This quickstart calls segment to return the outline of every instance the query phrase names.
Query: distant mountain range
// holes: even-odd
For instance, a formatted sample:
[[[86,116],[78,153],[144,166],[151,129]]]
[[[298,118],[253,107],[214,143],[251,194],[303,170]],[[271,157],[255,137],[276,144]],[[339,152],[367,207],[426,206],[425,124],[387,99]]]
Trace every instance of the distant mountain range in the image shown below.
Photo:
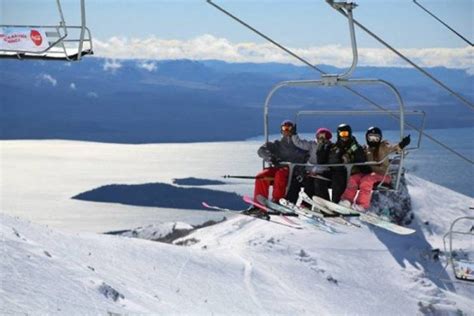
[[[302,79],[319,79],[319,74],[307,67],[273,63],[260,64],[213,61],[170,60],[166,61],[122,60],[111,60],[99,58],[85,58],[79,63],[4,60],[0,60],[0,139],[67,139],[127,143],[216,141],[239,140],[263,134],[263,103],[272,86],[280,81]],[[359,67],[353,76],[357,78],[367,77],[384,79],[398,86],[408,110],[424,110],[427,114],[426,128],[466,127],[474,125],[473,112],[415,70],[408,68],[386,68]],[[349,109],[375,109],[365,101],[342,88],[290,88],[277,93],[271,106],[270,120],[271,132],[277,133],[280,121],[286,118],[294,118],[297,111],[306,110]],[[319,116],[312,118],[298,118],[298,130],[308,132],[319,126],[327,126],[334,129],[342,121],[350,123],[357,129],[365,129],[369,125],[381,125],[385,128],[396,128],[395,124],[381,117]],[[474,77],[463,70],[440,68],[432,68],[428,71],[470,100],[474,100]],[[386,108],[397,110],[395,97],[386,89],[378,87],[360,87],[356,89]],[[322,69],[330,73],[341,73],[343,70],[321,64]],[[413,119],[413,123],[420,124],[419,120]]]

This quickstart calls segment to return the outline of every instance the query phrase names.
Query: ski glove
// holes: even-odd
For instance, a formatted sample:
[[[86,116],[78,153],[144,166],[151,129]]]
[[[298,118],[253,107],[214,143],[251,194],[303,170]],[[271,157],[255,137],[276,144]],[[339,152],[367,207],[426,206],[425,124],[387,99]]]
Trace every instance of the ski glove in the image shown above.
[[[273,157],[271,159],[272,165],[277,166],[280,164],[281,160],[279,158]]]
[[[274,156],[271,156],[270,159],[271,164],[274,166],[280,165],[278,164],[282,161],[280,159]]]
[[[399,143],[400,144],[398,144],[401,149],[405,148],[406,146],[410,144],[411,139],[410,138],[410,133],[409,135],[404,137]]]

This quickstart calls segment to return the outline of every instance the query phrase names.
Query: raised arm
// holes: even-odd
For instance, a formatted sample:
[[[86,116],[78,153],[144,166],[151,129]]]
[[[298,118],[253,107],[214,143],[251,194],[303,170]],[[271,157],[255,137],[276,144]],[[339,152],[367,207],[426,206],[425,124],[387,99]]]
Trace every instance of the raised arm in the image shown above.
[[[296,147],[297,147],[304,150],[309,151],[314,144],[315,146],[315,142],[302,139],[299,138],[298,134],[296,134],[292,136],[292,141]]]

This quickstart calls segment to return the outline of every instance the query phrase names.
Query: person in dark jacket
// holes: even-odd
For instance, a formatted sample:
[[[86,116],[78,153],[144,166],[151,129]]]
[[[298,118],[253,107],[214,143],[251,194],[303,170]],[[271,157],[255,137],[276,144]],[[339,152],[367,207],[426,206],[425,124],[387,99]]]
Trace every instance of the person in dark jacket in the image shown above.
[[[267,142],[258,149],[258,155],[265,161],[272,165],[266,168],[256,175],[254,191],[254,201],[258,195],[268,198],[270,187],[273,183],[272,199],[271,200],[278,203],[280,198],[286,197],[286,188],[288,183],[289,167],[285,165],[280,165],[280,162],[305,163],[308,156],[308,152],[295,146],[291,138],[296,131],[296,126],[291,120],[286,120],[281,123],[280,130],[282,136],[281,139],[271,142]],[[247,212],[252,212],[255,208],[250,208]]]
[[[292,137],[294,144],[301,149],[309,151],[309,156],[308,163],[318,165],[311,168],[307,172],[304,185],[306,194],[311,197],[315,195],[327,200],[329,200],[329,193],[330,169],[320,165],[328,162],[329,151],[332,145],[331,139],[333,135],[329,129],[323,127],[317,129],[314,140],[308,140],[300,139],[298,135],[294,134]]]
[[[364,150],[352,133],[352,128],[347,124],[340,124],[337,129],[337,140],[331,148],[329,153],[328,164],[353,163],[357,163],[366,162],[366,158]],[[331,167],[332,202],[339,203],[347,185],[347,169],[344,167]],[[353,174],[361,172],[365,174],[370,173],[370,166],[354,166],[351,170],[351,174]]]

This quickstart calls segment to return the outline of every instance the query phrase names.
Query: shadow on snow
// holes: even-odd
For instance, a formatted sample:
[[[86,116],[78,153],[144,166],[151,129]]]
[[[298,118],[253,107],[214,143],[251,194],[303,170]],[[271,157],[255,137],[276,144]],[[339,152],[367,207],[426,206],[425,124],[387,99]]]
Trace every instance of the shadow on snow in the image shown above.
[[[119,203],[129,205],[184,209],[191,209],[202,210],[203,206],[200,204],[204,201],[211,204],[237,210],[244,210],[247,206],[239,194],[233,193],[201,188],[184,188],[162,183],[148,183],[146,184],[129,185],[117,184],[107,185],[88,191],[79,194],[73,197],[73,199],[98,202]]]
[[[442,263],[439,259],[434,259],[432,253],[432,247],[426,239],[416,218],[409,227],[417,230],[416,234],[405,236],[396,235],[381,229],[371,228],[376,236],[382,243],[386,245],[387,249],[398,263],[401,267],[405,268],[407,264],[409,264],[424,272],[425,276],[440,288],[454,292],[455,289],[452,283],[442,281],[451,279],[450,278]]]
[[[226,184],[225,182],[217,180],[203,179],[191,177],[186,178],[174,179],[173,180],[173,184],[182,185],[196,186],[215,185],[221,185]]]

